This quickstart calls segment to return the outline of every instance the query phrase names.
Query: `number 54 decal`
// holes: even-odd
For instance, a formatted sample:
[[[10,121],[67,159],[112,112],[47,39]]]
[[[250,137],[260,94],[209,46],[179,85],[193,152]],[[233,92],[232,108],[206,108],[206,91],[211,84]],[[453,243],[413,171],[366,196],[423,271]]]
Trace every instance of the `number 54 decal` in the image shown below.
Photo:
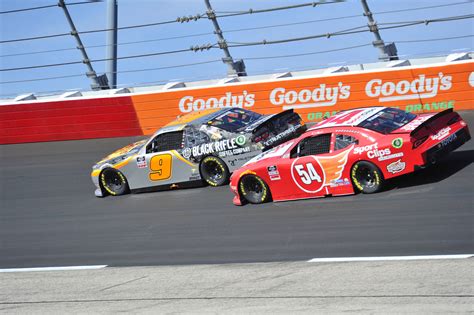
[[[153,156],[150,160],[150,169],[151,171],[149,175],[150,180],[154,181],[165,180],[171,178],[172,162],[172,158],[171,154],[162,154]]]
[[[315,193],[319,191],[323,188],[325,180],[325,174],[322,167],[317,159],[311,156],[307,156],[296,159],[292,164],[291,171],[292,177],[297,186],[302,190],[308,193]]]
[[[317,173],[314,166],[310,163],[306,163],[306,166],[299,164],[298,164],[294,166],[303,183],[307,185],[310,185],[313,181],[322,182],[321,178]]]

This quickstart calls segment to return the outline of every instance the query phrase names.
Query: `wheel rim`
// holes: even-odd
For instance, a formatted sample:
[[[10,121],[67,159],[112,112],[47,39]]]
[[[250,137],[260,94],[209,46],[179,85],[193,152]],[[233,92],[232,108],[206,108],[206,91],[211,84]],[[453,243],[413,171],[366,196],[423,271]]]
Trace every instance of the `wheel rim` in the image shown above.
[[[120,177],[118,173],[114,172],[107,172],[105,175],[105,181],[108,188],[114,191],[118,191],[122,188],[124,183],[123,182],[122,178]]]
[[[243,187],[248,196],[255,201],[261,199],[261,197],[265,189],[260,181],[255,178],[256,177],[250,176],[252,177],[248,177],[243,180]]]
[[[210,160],[211,161],[207,161],[204,165],[205,172],[207,173],[209,180],[213,181],[214,182],[218,182],[222,179],[224,175],[223,173],[222,166],[218,163],[214,161]]]
[[[376,175],[375,177],[374,171],[367,167],[362,167],[357,170],[357,177],[359,182],[365,187],[369,188],[373,188],[376,184]]]

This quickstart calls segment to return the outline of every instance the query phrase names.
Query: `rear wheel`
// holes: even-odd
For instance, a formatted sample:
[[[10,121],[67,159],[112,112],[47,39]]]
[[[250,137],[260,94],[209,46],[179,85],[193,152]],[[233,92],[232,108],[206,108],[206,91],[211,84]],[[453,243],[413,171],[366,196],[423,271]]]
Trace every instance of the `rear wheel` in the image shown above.
[[[270,201],[271,197],[270,190],[267,184],[259,177],[255,175],[245,175],[240,181],[239,187],[239,191],[242,197],[249,202],[253,204],[258,204]]]
[[[353,167],[351,171],[351,178],[355,189],[365,194],[375,193],[381,191],[384,185],[385,181],[382,173],[378,167],[372,163],[365,161],[358,161]]]
[[[228,181],[230,176],[230,172],[227,166],[223,160],[217,157],[213,156],[207,156],[201,161],[200,168],[201,175],[206,183],[212,186],[220,186],[226,184]]]
[[[101,185],[106,192],[113,196],[122,195],[129,192],[129,188],[128,183],[124,175],[119,171],[115,169],[111,168],[106,168],[108,169],[104,169],[100,175],[100,181]]]

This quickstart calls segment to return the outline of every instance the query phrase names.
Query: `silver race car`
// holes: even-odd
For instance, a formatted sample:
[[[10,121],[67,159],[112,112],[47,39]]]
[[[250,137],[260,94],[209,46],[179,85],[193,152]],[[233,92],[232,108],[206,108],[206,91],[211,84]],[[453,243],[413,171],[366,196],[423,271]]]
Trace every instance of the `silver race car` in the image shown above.
[[[212,186],[219,186],[227,183],[232,172],[240,167],[246,162],[263,151],[267,150],[303,133],[306,129],[299,115],[291,110],[272,115],[262,115],[242,108],[227,108],[223,109],[214,109],[188,114],[179,118],[160,129],[150,138],[127,146],[113,153],[94,165],[91,177],[96,188],[95,195],[101,197],[108,195],[120,195],[130,192],[140,192],[199,186],[207,183]]]

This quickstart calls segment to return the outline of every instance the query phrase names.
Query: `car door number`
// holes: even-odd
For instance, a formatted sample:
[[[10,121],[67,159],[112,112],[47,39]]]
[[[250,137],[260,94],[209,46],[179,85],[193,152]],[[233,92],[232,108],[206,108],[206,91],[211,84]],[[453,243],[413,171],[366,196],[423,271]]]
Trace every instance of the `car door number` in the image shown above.
[[[311,163],[307,163],[304,165],[300,164],[298,165],[294,165],[295,169],[300,177],[302,182],[307,185],[311,184],[314,181],[321,183],[322,181],[321,177],[318,174],[313,164]]]
[[[150,180],[154,181],[165,180],[171,178],[172,162],[172,158],[171,154],[162,154],[153,156],[150,160],[150,169],[151,171],[149,175]]]

